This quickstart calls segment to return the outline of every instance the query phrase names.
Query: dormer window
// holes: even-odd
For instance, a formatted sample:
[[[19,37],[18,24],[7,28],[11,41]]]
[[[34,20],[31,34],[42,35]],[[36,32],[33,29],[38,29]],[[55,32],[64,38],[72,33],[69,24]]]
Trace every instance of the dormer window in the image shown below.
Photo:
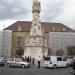
[[[53,33],[55,31],[55,27],[53,25],[52,29]]]
[[[18,31],[21,31],[21,26],[19,24],[18,29]]]

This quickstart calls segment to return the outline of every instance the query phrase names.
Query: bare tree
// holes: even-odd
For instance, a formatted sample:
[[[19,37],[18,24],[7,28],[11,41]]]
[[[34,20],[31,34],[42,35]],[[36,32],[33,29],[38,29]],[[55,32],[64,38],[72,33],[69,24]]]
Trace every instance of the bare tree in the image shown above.
[[[67,46],[67,51],[69,56],[75,56],[75,46]]]

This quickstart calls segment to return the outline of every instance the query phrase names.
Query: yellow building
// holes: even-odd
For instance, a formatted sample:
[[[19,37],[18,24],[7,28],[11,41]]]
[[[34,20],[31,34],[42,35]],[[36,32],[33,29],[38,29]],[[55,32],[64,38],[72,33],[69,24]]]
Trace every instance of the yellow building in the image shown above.
[[[32,22],[28,21],[17,21],[17,22],[13,24],[6,28],[4,29],[7,30],[12,30],[12,47],[11,52],[12,56],[16,56],[16,50],[19,48],[23,48],[24,50],[25,42],[26,38],[27,39],[29,35]],[[53,23],[45,22],[41,22],[41,23],[44,28],[45,35],[47,42],[47,46],[48,44],[49,38],[49,34],[50,30],[52,32],[73,32],[75,31],[70,28],[60,23]],[[49,47],[48,46],[48,48],[49,48]]]

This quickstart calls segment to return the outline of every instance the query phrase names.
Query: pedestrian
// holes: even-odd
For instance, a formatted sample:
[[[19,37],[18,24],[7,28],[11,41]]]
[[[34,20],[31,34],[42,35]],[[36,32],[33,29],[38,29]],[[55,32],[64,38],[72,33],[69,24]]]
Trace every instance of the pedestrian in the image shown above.
[[[38,62],[38,68],[40,68],[41,61],[41,57],[39,55]]]
[[[29,57],[29,61],[31,64],[31,57]]]
[[[25,60],[27,63],[27,57],[25,55]]]
[[[34,67],[35,61],[34,57],[33,56],[32,63]]]
[[[22,57],[21,57],[23,61],[26,60]]]
[[[28,55],[27,62],[29,62],[29,57]]]
[[[45,55],[43,55],[43,60],[45,57]]]

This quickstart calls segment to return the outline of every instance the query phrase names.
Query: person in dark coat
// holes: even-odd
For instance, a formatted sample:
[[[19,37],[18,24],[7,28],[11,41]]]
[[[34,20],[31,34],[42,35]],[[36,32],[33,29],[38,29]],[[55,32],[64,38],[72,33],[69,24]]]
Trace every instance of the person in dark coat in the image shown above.
[[[30,56],[29,59],[30,64],[32,60]]]
[[[39,55],[38,62],[38,68],[40,68],[41,61],[41,57]]]
[[[33,66],[35,63],[35,59],[33,57],[32,62]]]
[[[29,57],[28,55],[27,62],[29,62]]]

